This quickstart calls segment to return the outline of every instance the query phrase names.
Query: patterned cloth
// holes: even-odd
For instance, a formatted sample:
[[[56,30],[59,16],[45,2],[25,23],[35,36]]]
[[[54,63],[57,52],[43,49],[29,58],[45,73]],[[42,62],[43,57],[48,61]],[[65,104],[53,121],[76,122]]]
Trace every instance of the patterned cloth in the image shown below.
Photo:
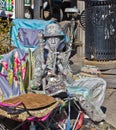
[[[26,53],[23,51],[19,49],[15,49],[10,52],[6,54],[0,56],[0,101],[2,101],[9,98],[14,96],[18,96],[23,93],[24,93],[24,87],[23,83],[25,78],[26,70]]]
[[[54,22],[53,20],[40,20],[32,19],[34,20],[30,19],[23,19],[17,18],[12,21],[12,22],[14,26],[12,26],[11,31],[11,40],[12,44],[18,48],[22,49],[27,52],[28,52],[28,48],[32,49],[30,50],[32,51],[36,50],[34,49],[38,47],[36,43],[34,42],[37,42],[38,37],[36,38],[37,35],[32,33],[34,32],[33,31],[37,33],[38,31],[42,30],[43,32],[44,33],[46,25],[47,25]],[[25,40],[20,39],[20,36],[22,32],[22,28],[23,30],[24,31],[25,31],[28,36],[25,35],[24,37],[23,35],[23,39],[26,39],[26,41],[28,41],[25,45]],[[24,36],[24,32],[23,33]]]

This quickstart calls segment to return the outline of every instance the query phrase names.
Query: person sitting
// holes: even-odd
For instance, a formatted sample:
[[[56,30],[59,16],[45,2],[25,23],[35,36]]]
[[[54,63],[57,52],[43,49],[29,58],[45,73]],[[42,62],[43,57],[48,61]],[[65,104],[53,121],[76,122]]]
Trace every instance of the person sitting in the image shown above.
[[[43,89],[44,93],[45,93],[49,95],[58,94],[58,92],[60,92],[64,90],[67,94],[71,96],[75,96],[79,102],[81,106],[85,111],[86,114],[94,121],[100,121],[104,119],[105,118],[105,114],[101,111],[101,106],[104,100],[106,87],[106,82],[104,79],[100,78],[92,78],[88,77],[82,78],[73,78],[76,77],[71,71],[69,63],[69,59],[71,51],[71,49],[66,40],[65,34],[64,34],[60,25],[56,23],[51,23],[46,26],[44,37],[42,34],[39,34],[39,46],[33,53],[33,57],[35,57],[34,64],[34,68],[33,75],[31,83],[31,87],[37,90]]]

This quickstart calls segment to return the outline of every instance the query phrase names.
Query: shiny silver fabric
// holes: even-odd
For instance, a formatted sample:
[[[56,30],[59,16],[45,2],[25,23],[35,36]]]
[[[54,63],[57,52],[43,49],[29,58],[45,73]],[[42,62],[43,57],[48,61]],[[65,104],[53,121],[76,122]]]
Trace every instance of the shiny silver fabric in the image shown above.
[[[81,107],[85,110],[86,114],[94,121],[100,121],[104,119],[105,117],[104,113],[102,112],[101,108],[100,108],[104,100],[105,93],[106,87],[106,83],[103,79],[99,78],[86,78],[74,79],[75,75],[72,74],[69,64],[69,58],[71,50],[72,49],[68,46],[65,47],[68,48],[64,51],[58,51],[58,47],[60,43],[61,37],[53,36],[55,37],[47,37],[46,40],[45,44],[40,44],[40,47],[34,51],[33,56],[35,59],[33,78],[31,86],[36,86],[36,88],[40,89],[40,86],[42,86],[45,93],[49,95],[58,94],[58,93],[63,91],[68,92],[69,95],[72,96],[76,97],[77,99],[80,103]]]

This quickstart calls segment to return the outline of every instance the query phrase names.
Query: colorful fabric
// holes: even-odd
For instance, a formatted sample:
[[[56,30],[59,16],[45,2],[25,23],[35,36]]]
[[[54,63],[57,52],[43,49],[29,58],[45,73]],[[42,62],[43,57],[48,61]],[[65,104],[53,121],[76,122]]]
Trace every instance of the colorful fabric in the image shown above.
[[[32,42],[31,38],[32,40],[34,36],[33,33],[33,31],[37,31],[42,30],[43,32],[44,33],[46,25],[47,25],[54,22],[53,20],[40,20],[32,19],[34,20],[30,19],[32,20],[28,19],[22,19],[16,18],[18,19],[15,19],[12,21],[13,25],[11,31],[11,37],[12,41],[11,39],[12,44],[18,48],[22,49],[27,52],[28,52],[28,48],[30,48],[32,51],[36,49],[35,48],[39,47],[37,46],[35,46],[34,39]],[[32,31],[32,32],[28,38],[30,40],[29,43],[31,42],[33,44],[29,46],[28,47],[24,45],[25,43],[23,45],[19,38],[18,34],[21,28],[28,30],[27,29],[33,30]]]
[[[105,80],[101,78],[83,77],[85,78],[81,78],[71,83],[73,84],[67,84],[65,81],[66,88],[67,86],[67,91],[70,96],[75,96],[79,102],[81,106],[86,113],[93,121],[97,121],[98,122],[104,120],[106,116],[101,109],[101,107],[103,103],[105,97],[105,93],[107,84]]]
[[[19,49],[15,49],[10,52],[6,54],[0,56],[0,101],[5,100],[3,99],[7,99],[14,96],[18,96],[23,93],[25,92],[24,89],[24,82],[26,71],[26,54],[23,50]]]
[[[13,25],[11,29],[11,43],[18,48],[22,49],[27,52],[29,47],[31,51],[34,51],[37,47],[38,49],[39,44],[38,33],[41,32],[45,35],[46,26],[49,25],[53,24],[51,23],[56,23],[55,21],[51,20],[40,20],[32,19],[34,20],[26,19],[21,19],[17,18],[19,19],[15,19],[12,21]],[[64,33],[64,32],[57,29],[57,30],[59,34],[59,35],[63,36],[62,41],[61,39],[61,44],[59,45],[63,46],[64,42],[65,41],[68,45],[69,40],[67,36]],[[56,30],[54,35],[58,35],[57,34]]]

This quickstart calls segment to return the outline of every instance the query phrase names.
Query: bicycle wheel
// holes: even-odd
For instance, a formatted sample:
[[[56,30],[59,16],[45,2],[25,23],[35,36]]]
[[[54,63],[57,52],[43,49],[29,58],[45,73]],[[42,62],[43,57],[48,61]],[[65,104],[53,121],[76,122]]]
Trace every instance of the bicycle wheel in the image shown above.
[[[85,30],[86,25],[85,21],[86,15],[86,10],[82,11],[82,12],[80,16],[80,24],[83,30]]]

